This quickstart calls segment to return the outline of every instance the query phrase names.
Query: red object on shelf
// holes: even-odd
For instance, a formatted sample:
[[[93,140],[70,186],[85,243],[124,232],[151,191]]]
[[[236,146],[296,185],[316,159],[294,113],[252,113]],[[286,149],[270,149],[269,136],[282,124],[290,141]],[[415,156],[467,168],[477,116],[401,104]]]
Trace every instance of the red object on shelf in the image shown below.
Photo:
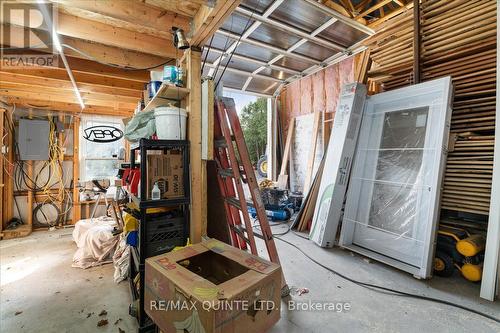
[[[127,186],[129,182],[128,179],[131,169],[132,168],[125,168],[122,177],[122,186],[125,187]]]
[[[132,169],[130,172],[130,185],[129,189],[132,194],[136,196],[138,196],[138,187],[140,180],[140,169]]]

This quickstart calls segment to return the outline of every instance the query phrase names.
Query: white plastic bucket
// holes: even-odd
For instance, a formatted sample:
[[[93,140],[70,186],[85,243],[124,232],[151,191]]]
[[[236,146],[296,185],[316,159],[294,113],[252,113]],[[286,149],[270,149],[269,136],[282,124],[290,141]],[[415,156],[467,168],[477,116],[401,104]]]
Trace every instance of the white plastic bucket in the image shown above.
[[[154,109],[156,132],[158,139],[165,140],[186,140],[186,125],[187,113],[185,109],[174,107],[158,107]]]

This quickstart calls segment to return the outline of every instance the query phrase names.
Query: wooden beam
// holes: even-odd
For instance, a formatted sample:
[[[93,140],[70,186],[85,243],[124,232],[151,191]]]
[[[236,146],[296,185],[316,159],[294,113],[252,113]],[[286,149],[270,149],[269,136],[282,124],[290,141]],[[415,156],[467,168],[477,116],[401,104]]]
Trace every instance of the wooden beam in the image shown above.
[[[187,107],[189,112],[188,125],[188,138],[190,142],[191,201],[190,218],[190,236],[191,242],[196,243],[200,242],[202,236],[206,234],[207,209],[206,204],[206,195],[207,191],[206,184],[206,161],[202,161],[202,127],[201,104],[201,52],[191,49],[188,50],[186,59],[188,76],[187,85],[190,90],[189,99]]]
[[[4,202],[3,217],[2,219],[3,229],[5,229],[7,222],[13,217],[14,201],[14,182],[12,177],[14,170],[8,167],[11,176],[4,177],[4,183],[3,190]],[[7,158],[7,164],[14,163],[14,157],[13,142],[14,138],[11,132],[7,130],[7,136],[4,142],[8,148],[8,152],[3,156]],[[10,124],[13,121],[11,113],[6,109],[5,116],[5,122]]]
[[[15,103],[17,107],[32,108],[37,110],[35,110],[38,114],[51,115],[61,113],[76,114],[80,114],[80,112],[84,114],[105,115],[129,117],[133,114],[133,110],[127,109],[113,109],[109,107],[87,105],[82,112],[79,103],[72,103],[65,101],[58,101],[43,99],[31,98],[24,96],[4,96],[9,103]]]
[[[64,45],[64,51],[67,56],[83,59],[92,60],[96,59],[97,61],[108,64],[112,64],[135,69],[154,67],[158,65],[162,69],[164,63],[169,60],[166,58],[141,52],[122,49],[117,47],[102,44],[65,36],[62,36],[61,41]],[[80,53],[66,46],[67,45],[80,51]],[[172,64],[175,62],[171,58]],[[91,56],[91,58],[85,55]]]
[[[324,0],[323,3],[326,6],[347,17],[352,17],[352,15],[348,12],[346,8],[345,8],[341,5],[331,0]]]
[[[81,0],[49,0],[59,5],[59,9],[68,14],[91,20],[134,31],[147,33],[152,35],[161,36],[168,39],[170,38],[172,27],[178,27],[188,31],[190,18],[172,11],[168,11],[142,3],[138,1],[124,1],[102,0],[95,1]]]
[[[72,200],[73,204],[72,209],[72,223],[74,224],[81,219],[80,195],[78,185],[80,174],[79,151],[80,125],[80,117],[74,117],[73,122],[73,187]]]
[[[359,13],[365,8],[368,3],[372,2],[372,0],[362,0],[361,2],[356,5],[355,6],[355,10],[358,14]]]
[[[143,87],[143,83],[150,81],[150,73],[146,70],[138,70],[119,68],[103,64],[87,59],[68,56],[67,57],[68,62],[72,70],[76,80],[79,81],[76,77],[76,73],[89,73],[95,75],[117,78],[140,82],[140,86]],[[60,60],[49,66],[26,66],[22,68],[16,67],[2,66],[2,70],[10,71],[15,70],[20,71],[28,71],[44,69],[59,69],[66,73],[63,62]],[[22,51],[19,50],[15,51],[4,51],[4,55],[14,55],[22,53]],[[28,53],[35,55],[39,54],[42,55],[47,53],[31,50]],[[89,48],[93,45],[99,48],[98,44],[89,43]],[[155,58],[155,63],[151,65],[159,64],[156,61],[164,58]],[[138,60],[141,56],[137,53],[136,53]],[[134,62],[134,66],[139,64]],[[144,65],[149,66],[149,64],[144,63]],[[132,65],[132,62],[127,62],[131,65]],[[119,49],[113,48],[114,51]],[[126,57],[126,54],[121,54]],[[105,48],[103,51],[106,52]]]
[[[196,13],[200,7],[200,5],[206,5],[208,1],[204,0],[200,1],[201,0],[193,0],[195,1],[189,0],[141,0],[147,4],[173,12],[188,16],[189,17],[193,17]]]
[[[144,33],[140,33],[122,28],[114,27],[107,24],[94,21],[62,13],[59,13],[57,26],[56,30],[58,34],[62,35],[95,42],[124,49],[147,53],[167,58],[176,58],[176,51],[171,39],[162,38],[149,35]],[[7,21],[4,17],[0,18],[4,24],[12,24],[16,25],[23,24],[27,24],[22,17],[16,17],[14,12]]]
[[[355,17],[355,19],[362,18],[367,15],[386,5],[388,3],[394,0],[383,0],[381,1],[375,5],[370,7],[359,14]]]
[[[353,14],[355,11],[354,7],[350,0],[340,0],[340,2],[342,5],[346,10],[351,18],[354,17],[354,14]]]
[[[25,73],[21,74],[5,72],[0,70],[0,82],[10,83],[29,86],[33,88],[34,91],[45,88],[43,87],[60,89],[66,91],[73,91],[73,87],[70,81],[66,79],[56,79],[48,77],[33,76]],[[140,99],[143,91],[109,86],[84,83],[78,83],[79,91],[85,93],[95,93],[108,95],[112,98],[117,98],[122,97],[130,99],[131,98],[136,101]]]
[[[151,79],[148,71],[131,71],[113,67],[107,66],[97,63],[93,61],[73,58],[68,58],[68,62],[72,70],[76,80],[79,82],[76,77],[78,73],[90,73],[94,75],[99,75],[107,77],[124,79],[137,81],[143,83],[147,82]],[[63,69],[64,66],[61,61],[58,66]]]
[[[293,116],[290,120],[288,125],[287,136],[284,149],[280,172],[279,175],[281,176],[286,174],[287,172],[287,167],[288,165],[291,148],[293,136],[293,134],[295,127],[295,119]]]
[[[193,18],[190,42],[192,46],[203,46],[207,40],[211,37],[231,14],[236,7],[240,4],[241,0],[219,0],[214,8],[212,8],[205,5],[201,6]]]
[[[381,24],[398,15],[413,7],[413,2],[410,2],[404,6],[397,9],[387,14],[382,18],[380,18],[374,21],[367,25],[371,28],[378,28]]]
[[[74,72],[75,80],[80,84],[86,84],[107,87],[136,91],[143,89],[145,83],[141,82],[103,76],[88,73]],[[67,81],[69,80],[67,73],[64,69],[57,68],[37,67],[25,68],[21,69],[17,68],[11,69],[7,67],[2,67],[2,73],[8,73],[26,77],[41,78],[46,78],[50,80]]]
[[[420,0],[415,0],[413,10],[413,83],[417,84],[421,82],[421,69],[420,60],[421,54],[420,50],[421,46],[420,23]]]
[[[67,91],[57,88],[50,88],[45,86],[41,89],[35,90],[30,86],[21,84],[0,81],[0,91],[2,95],[9,96],[14,96],[31,98],[35,96],[41,96],[37,99],[45,99],[49,101],[58,101],[78,103],[73,91]],[[137,105],[139,98],[121,96],[118,98],[108,95],[98,93],[82,92],[80,93],[86,105],[105,106],[116,109],[129,109],[133,111]]]

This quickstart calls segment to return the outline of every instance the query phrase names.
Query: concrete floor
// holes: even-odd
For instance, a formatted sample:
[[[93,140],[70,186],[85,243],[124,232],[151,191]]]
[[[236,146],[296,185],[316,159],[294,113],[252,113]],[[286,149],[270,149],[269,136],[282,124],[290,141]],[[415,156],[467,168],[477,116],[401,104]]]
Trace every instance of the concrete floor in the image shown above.
[[[0,298],[0,332],[119,332],[118,327],[125,332],[134,332],[137,326],[135,320],[127,314],[130,300],[127,281],[116,285],[113,281],[113,267],[109,265],[84,270],[70,267],[75,248],[70,229],[51,232],[37,232],[26,238],[0,242],[1,291]],[[500,332],[500,325],[474,314],[444,305],[378,293],[359,287],[332,274],[308,260],[293,247],[277,240],[278,249],[287,281],[291,287],[308,288],[310,292],[300,296],[294,292],[289,300],[297,302],[341,302],[350,304],[350,310],[338,313],[329,311],[288,311],[286,302],[282,304],[282,318],[271,331],[292,333],[317,332]],[[424,295],[442,298],[500,317],[500,302],[490,303],[479,298],[479,285],[467,282],[458,275],[448,279],[436,277],[429,281],[419,281],[407,274],[375,262],[369,262],[361,257],[339,249],[327,250],[318,247],[306,240],[289,233],[282,238],[298,245],[310,255],[332,268],[357,279]],[[103,318],[108,320],[108,325],[98,328],[96,323]],[[97,316],[104,309],[108,315],[101,317]],[[276,233],[281,231],[279,226],[273,229]]]

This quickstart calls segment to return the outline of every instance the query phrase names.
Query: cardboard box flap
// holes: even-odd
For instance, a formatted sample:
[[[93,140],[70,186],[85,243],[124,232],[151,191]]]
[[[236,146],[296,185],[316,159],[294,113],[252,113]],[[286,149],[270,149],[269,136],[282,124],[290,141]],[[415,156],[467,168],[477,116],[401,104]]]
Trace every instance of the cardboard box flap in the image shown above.
[[[194,298],[199,301],[228,299],[240,293],[251,285],[258,282],[264,274],[269,274],[276,270],[280,269],[280,266],[240,250],[214,239],[211,239],[205,242],[196,244],[177,251],[145,259],[149,264],[157,269],[177,286],[177,289],[189,298]]]
[[[247,252],[242,251],[224,243],[215,239],[211,239],[199,244],[204,247],[215,252],[235,261],[251,270],[264,274],[269,274],[274,271],[280,269],[279,265],[271,262]]]

